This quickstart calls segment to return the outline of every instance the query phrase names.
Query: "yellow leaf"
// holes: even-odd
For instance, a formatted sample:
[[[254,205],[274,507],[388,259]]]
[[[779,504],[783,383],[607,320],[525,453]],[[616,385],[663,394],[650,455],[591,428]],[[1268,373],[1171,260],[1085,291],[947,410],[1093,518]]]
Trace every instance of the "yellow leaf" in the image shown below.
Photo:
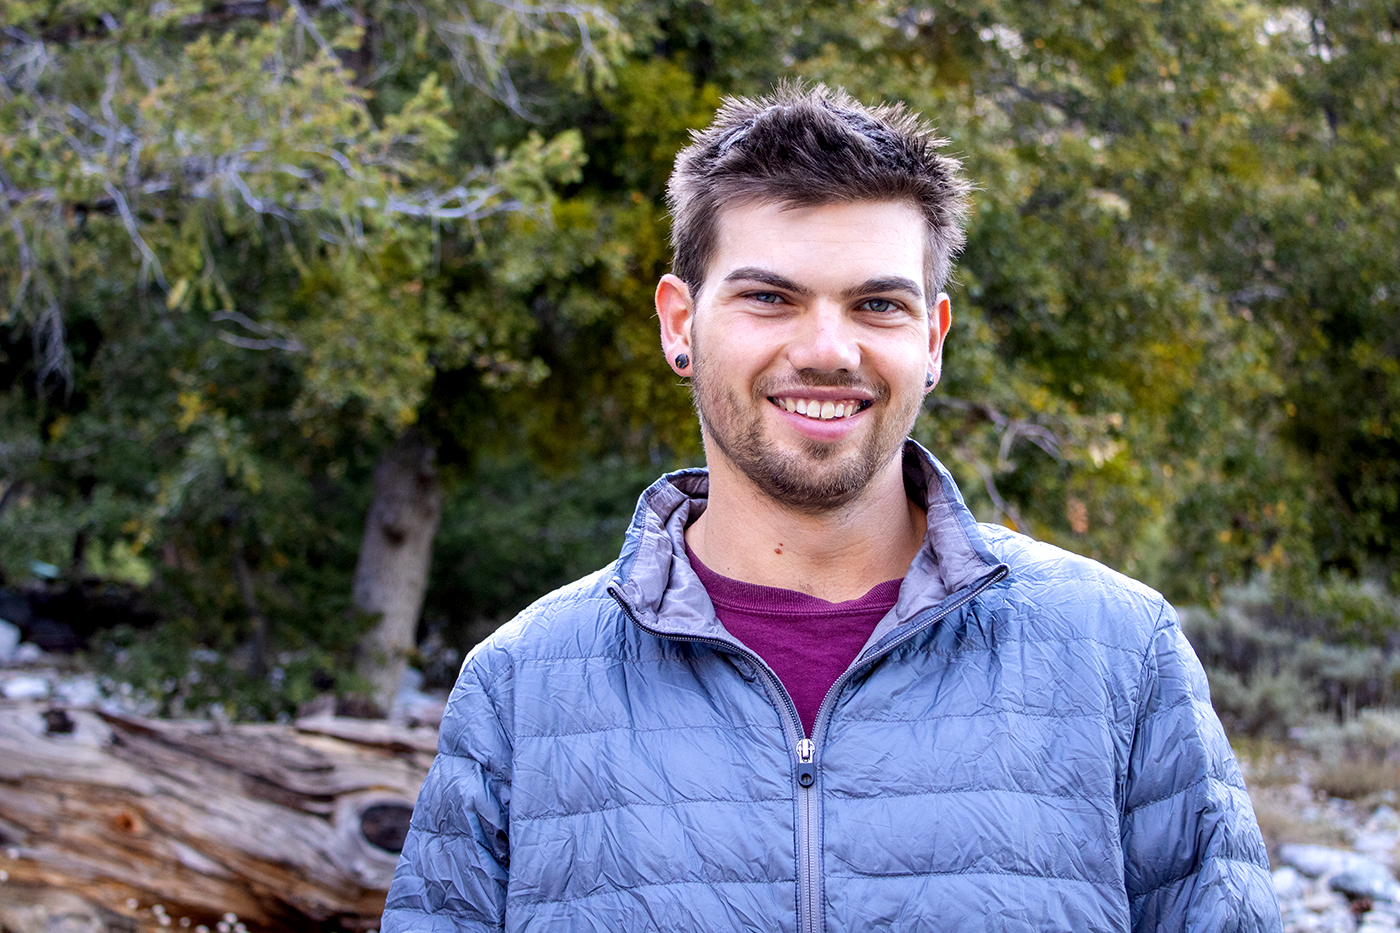
[[[169,310],[175,310],[180,304],[188,289],[189,281],[185,278],[181,278],[175,284],[167,296],[166,305]]]

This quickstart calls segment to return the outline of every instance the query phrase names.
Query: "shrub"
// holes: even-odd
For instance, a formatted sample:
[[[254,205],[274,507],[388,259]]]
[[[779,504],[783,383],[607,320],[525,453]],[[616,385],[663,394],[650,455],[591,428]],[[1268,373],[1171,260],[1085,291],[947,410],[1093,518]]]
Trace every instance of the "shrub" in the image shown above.
[[[1344,724],[1316,723],[1297,732],[1300,744],[1317,758],[1310,771],[1309,782],[1313,788],[1330,796],[1346,799],[1360,799],[1384,792],[1400,790],[1400,713],[1392,711],[1365,710]]]
[[[1395,697],[1400,671],[1400,654],[1390,642],[1396,635],[1391,614],[1394,601],[1375,585],[1334,580],[1309,601],[1272,596],[1266,579],[1249,586],[1227,590],[1216,609],[1184,609],[1181,622],[1207,673],[1216,710],[1231,734],[1282,738],[1320,712],[1346,722],[1363,710],[1386,707]]]

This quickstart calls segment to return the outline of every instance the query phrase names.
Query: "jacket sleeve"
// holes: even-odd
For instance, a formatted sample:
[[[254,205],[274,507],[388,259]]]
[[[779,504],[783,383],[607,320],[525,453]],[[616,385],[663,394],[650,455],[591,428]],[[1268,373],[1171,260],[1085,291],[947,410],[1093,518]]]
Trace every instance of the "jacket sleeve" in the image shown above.
[[[449,702],[440,733],[438,753],[418,797],[405,843],[390,888],[381,927],[384,933],[503,930],[509,859],[510,741],[493,702],[469,659]]]
[[[1143,662],[1135,727],[1123,797],[1122,842],[1133,931],[1270,931],[1281,931],[1282,925],[1267,854],[1242,776],[1211,703],[1205,674],[1169,606],[1164,606]]]

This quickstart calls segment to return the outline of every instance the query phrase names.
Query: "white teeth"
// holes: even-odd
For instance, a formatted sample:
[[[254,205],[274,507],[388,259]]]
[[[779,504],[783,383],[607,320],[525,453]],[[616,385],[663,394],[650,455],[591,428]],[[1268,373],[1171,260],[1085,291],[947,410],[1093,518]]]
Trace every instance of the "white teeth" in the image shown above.
[[[861,410],[861,403],[857,401],[842,402],[823,401],[786,397],[772,399],[775,403],[785,411],[801,414],[816,420],[831,420],[849,417]]]

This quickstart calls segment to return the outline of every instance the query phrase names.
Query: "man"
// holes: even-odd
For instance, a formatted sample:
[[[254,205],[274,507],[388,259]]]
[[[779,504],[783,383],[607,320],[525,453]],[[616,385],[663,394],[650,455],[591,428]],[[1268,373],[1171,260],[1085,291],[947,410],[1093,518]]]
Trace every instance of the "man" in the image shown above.
[[[468,657],[443,722],[439,757],[423,788],[387,905],[386,930],[1067,930],[1279,930],[1281,925],[1262,843],[1238,770],[1208,700],[1204,675],[1161,596],[1099,565],[972,518],[946,470],[907,437],[925,395],[937,382],[951,314],[942,286],[961,241],[966,185],[929,131],[900,108],[865,108],[841,92],[787,87],[765,101],[732,100],[680,156],[670,185],[675,263],[655,291],[663,348],[676,373],[691,378],[709,469],[674,472],[645,491],[616,564],[538,601]]]

